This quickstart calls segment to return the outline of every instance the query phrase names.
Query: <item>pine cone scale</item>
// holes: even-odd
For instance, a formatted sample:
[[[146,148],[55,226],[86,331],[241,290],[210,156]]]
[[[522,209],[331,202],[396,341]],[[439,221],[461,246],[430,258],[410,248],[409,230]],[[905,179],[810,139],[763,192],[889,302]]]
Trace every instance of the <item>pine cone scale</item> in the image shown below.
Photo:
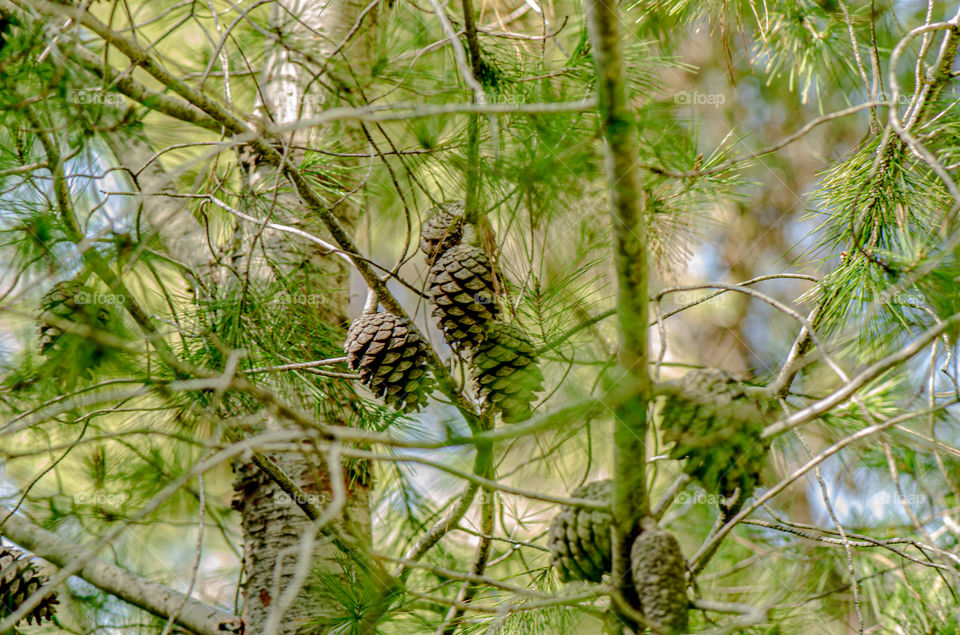
[[[484,338],[488,327],[497,317],[499,307],[491,300],[495,297],[492,266],[488,257],[482,249],[469,245],[457,245],[446,250],[433,264],[427,277],[426,294],[434,305],[433,316],[438,319],[446,340],[455,349],[474,349]]]
[[[12,547],[0,546],[0,618],[10,615],[32,595],[47,583],[47,578],[24,552]],[[44,619],[52,621],[59,600],[55,591],[48,594],[24,619],[29,624],[41,624]]]
[[[358,372],[361,382],[377,397],[385,398],[389,405],[403,412],[412,412],[422,408],[432,387],[427,371],[426,344],[405,320],[387,312],[361,315],[349,328],[344,348],[350,368]]]
[[[552,563],[558,570],[562,581],[581,580],[601,582],[603,575],[611,570],[612,563],[609,536],[613,515],[608,511],[592,510],[564,506],[551,523],[549,530],[549,546],[552,556]],[[588,483],[574,490],[571,495],[576,498],[609,501],[612,487],[610,480],[603,480]]]

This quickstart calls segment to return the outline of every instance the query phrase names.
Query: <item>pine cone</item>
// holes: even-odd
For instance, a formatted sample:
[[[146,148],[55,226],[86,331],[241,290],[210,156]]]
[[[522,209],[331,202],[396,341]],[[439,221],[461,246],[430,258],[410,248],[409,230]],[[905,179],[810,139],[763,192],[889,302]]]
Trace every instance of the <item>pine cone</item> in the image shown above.
[[[531,404],[535,398],[535,393],[541,390],[543,377],[537,363],[536,351],[527,336],[516,327],[503,323],[494,323],[483,341],[476,349],[472,358],[474,380],[476,384],[476,395],[482,404],[491,404],[494,410],[501,413],[504,422],[513,423],[525,420],[531,416]]]
[[[687,633],[689,603],[686,593],[685,571],[686,565],[678,542],[672,534],[658,527],[652,519],[645,519],[642,532],[634,541],[631,551],[631,566],[634,584],[645,618],[664,631],[671,633]]]
[[[59,318],[102,329],[106,327],[109,319],[109,313],[105,307],[95,304],[96,293],[90,288],[74,280],[66,280],[56,284],[41,300],[41,313],[49,312]],[[48,354],[65,334],[61,328],[46,321],[41,318],[39,328],[41,354]]]
[[[463,226],[464,201],[447,201],[432,209],[427,219],[422,223],[421,230],[420,249],[425,254],[427,263],[432,265],[435,260],[447,250],[459,244],[462,238]]]
[[[727,372],[712,369],[701,371],[691,371],[679,381],[680,394],[667,396],[661,414],[665,442],[676,442],[669,454],[672,459],[685,460],[684,471],[696,480],[709,492],[718,494],[729,501],[720,505],[725,514],[733,515],[753,492],[759,480],[770,442],[761,438],[766,408],[764,404],[748,396],[742,385]],[[734,499],[730,498],[739,490],[739,495]]]
[[[458,245],[447,250],[432,266],[428,275],[426,293],[435,306],[432,314],[439,320],[446,339],[452,348],[473,348],[483,340],[489,326],[499,313],[495,298],[492,268],[486,253],[480,248],[469,245]]]
[[[47,583],[48,577],[40,573],[39,568],[19,549],[0,545],[0,618],[8,616],[17,610],[34,592]],[[56,592],[51,592],[26,617],[27,625],[34,622],[38,625],[46,619],[51,621],[56,610],[55,605],[59,603]]]
[[[361,382],[377,397],[381,397],[395,409],[404,412],[415,412],[424,406],[432,387],[427,368],[427,342],[423,340],[408,321],[388,312],[360,315],[350,326],[344,348],[350,368],[359,372]]]
[[[562,581],[585,580],[601,582],[603,575],[611,570],[611,533],[612,517],[610,512],[564,506],[550,524],[548,544],[552,554],[551,563],[557,567]],[[585,484],[572,492],[572,497],[608,502],[612,493],[610,480],[602,480]]]

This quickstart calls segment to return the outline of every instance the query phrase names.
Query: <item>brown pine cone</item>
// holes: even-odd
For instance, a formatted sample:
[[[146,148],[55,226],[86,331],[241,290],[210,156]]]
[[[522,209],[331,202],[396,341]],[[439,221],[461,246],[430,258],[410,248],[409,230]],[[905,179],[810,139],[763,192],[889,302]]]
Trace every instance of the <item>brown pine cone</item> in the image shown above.
[[[0,545],[0,619],[14,612],[35,592],[47,583],[48,577],[42,574],[36,564],[19,549]],[[59,601],[56,592],[51,592],[25,617],[27,624],[35,623],[39,625],[45,619],[51,621]]]
[[[499,310],[496,304],[492,268],[486,252],[472,245],[458,245],[447,250],[434,264],[429,273],[426,286],[427,296],[435,306],[432,314],[438,319],[446,341],[455,349],[472,349],[483,340],[490,325],[496,317]]]
[[[380,397],[395,409],[404,412],[415,412],[423,407],[432,388],[427,366],[427,342],[420,337],[407,320],[388,312],[361,315],[350,325],[344,348],[350,368],[359,372],[360,380],[375,396]]]
[[[463,233],[464,201],[447,201],[432,209],[421,227],[420,249],[425,255],[428,264],[432,264],[440,256],[449,249],[460,243]]]

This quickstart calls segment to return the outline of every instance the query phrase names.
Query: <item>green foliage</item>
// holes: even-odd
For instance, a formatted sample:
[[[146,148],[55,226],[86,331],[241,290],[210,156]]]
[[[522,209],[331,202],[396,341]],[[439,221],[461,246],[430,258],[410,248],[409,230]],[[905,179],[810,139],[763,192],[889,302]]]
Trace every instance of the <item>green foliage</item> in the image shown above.
[[[188,87],[265,132],[280,113],[264,111],[263,68],[282,56],[306,89],[296,105],[301,116],[355,106],[369,109],[272,139],[330,210],[442,357],[448,354],[422,294],[427,270],[415,238],[426,209],[475,189],[481,240],[500,276],[502,318],[529,332],[546,380],[533,419],[592,396],[621,379],[614,255],[600,119],[595,111],[422,116],[422,107],[476,102],[430,3],[371,3],[345,43],[318,31],[299,41],[274,24],[283,14],[273,2],[247,7],[162,1],[84,3],[120,37],[134,39],[181,84],[166,86],[87,26],[39,17],[42,6],[0,12],[0,373],[0,520],[9,508],[80,545],[129,523],[100,556],[182,590],[190,582],[199,512],[206,522],[196,596],[232,611],[242,554],[240,516],[230,508],[231,476],[226,459],[197,479],[190,471],[239,439],[278,430],[303,432],[309,469],[323,472],[331,437],[287,416],[289,407],[320,424],[347,426],[351,439],[338,443],[346,486],[371,490],[372,548],[390,569],[471,490],[459,475],[473,470],[476,447],[437,443],[472,433],[460,412],[437,390],[421,414],[401,416],[363,390],[341,359],[347,325],[359,312],[366,289],[325,246],[335,240],[282,171],[256,157],[248,135],[196,126],[163,113],[163,100],[136,103],[119,91],[131,79],[202,118],[214,109],[186,105]],[[960,502],[955,399],[957,326],[799,430],[768,442],[763,428],[832,394],[853,374],[960,312],[960,260],[953,197],[942,176],[960,166],[960,121],[950,83],[918,112],[907,106],[944,35],[911,41],[897,69],[888,69],[891,49],[925,18],[922,3],[642,1],[625,8],[622,22],[628,97],[636,130],[645,227],[644,256],[652,267],[651,291],[779,273],[819,274],[815,284],[766,280],[753,297],[725,294],[689,312],[704,296],[681,289],[670,319],[650,329],[654,368],[666,381],[695,366],[721,366],[772,379],[779,373],[759,360],[786,358],[801,317],[811,313],[818,337],[781,402],[744,419],[707,406],[686,411],[680,432],[659,419],[636,469],[646,469],[654,504],[685,470],[720,494],[765,492],[825,448],[904,412],[918,415],[844,448],[822,464],[837,519],[824,509],[815,475],[804,475],[734,529],[690,588],[699,597],[770,608],[768,620],[743,632],[842,631],[856,620],[846,550],[837,527],[889,543],[853,542],[850,553],[864,629],[955,633],[957,602],[952,583],[957,538],[946,520]],[[485,581],[477,584],[460,633],[599,633],[611,607],[603,588],[561,586],[544,545],[555,498],[610,474],[615,404],[495,442],[490,477],[510,487],[492,495],[483,491],[391,597],[382,597],[371,572],[345,556],[311,572],[304,595],[329,609],[302,626],[306,632],[367,633],[363,620],[384,609],[377,633],[436,632],[464,585],[440,570],[470,571],[483,538],[481,507],[494,510]],[[574,102],[595,97],[596,65],[580,4],[563,0],[533,8],[478,5],[480,83],[488,103],[504,107]],[[164,623],[73,579],[63,595],[70,609],[63,633],[131,628],[160,633]],[[693,484],[663,502],[661,522],[691,559],[716,525],[716,506]],[[783,146],[780,141],[823,113],[889,95],[891,71],[905,96],[895,108],[911,127],[911,141],[875,133],[888,122],[886,106],[827,121]],[[919,527],[894,495],[878,512],[858,516],[852,504],[895,491],[885,442]],[[733,628],[729,613],[692,611],[692,631]],[[459,351],[442,360],[457,386],[468,385],[468,364]],[[110,149],[146,148],[143,165],[123,165]],[[463,29],[462,8],[443,5],[455,31]],[[357,438],[371,434],[392,436],[397,446]]]
[[[949,204],[947,192],[928,168],[909,155],[902,145],[894,141],[878,164],[874,159],[880,141],[874,139],[858,149],[824,175],[822,188],[816,198],[824,208],[822,248],[834,254],[842,249],[840,264],[821,281],[817,291],[821,307],[817,322],[829,335],[848,322],[850,314],[860,318],[860,346],[879,351],[900,341],[889,335],[905,331],[918,322],[923,325],[929,319],[922,310],[932,306],[937,316],[945,316],[955,301],[956,293],[943,293],[945,283],[950,278],[953,259],[940,255],[937,236],[929,230],[938,223]],[[927,290],[939,289],[931,305],[925,297],[934,298]]]
[[[361,630],[364,616],[370,611],[376,608],[380,596],[376,583],[375,574],[356,564],[343,556],[337,556],[337,566],[340,571],[325,569],[314,569],[309,583],[310,593],[330,601],[331,617],[319,617],[303,625],[303,632],[316,634],[325,633],[333,633],[345,635],[361,635],[370,631]],[[378,628],[375,633],[382,632]]]

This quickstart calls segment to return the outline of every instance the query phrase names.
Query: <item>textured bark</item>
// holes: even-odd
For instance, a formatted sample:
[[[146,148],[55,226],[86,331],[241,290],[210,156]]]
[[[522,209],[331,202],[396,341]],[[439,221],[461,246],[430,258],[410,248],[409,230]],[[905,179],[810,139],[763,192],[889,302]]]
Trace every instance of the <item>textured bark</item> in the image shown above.
[[[158,234],[166,249],[166,253],[181,263],[191,267],[200,263],[200,259],[207,251],[204,241],[203,228],[185,207],[184,199],[159,195],[165,192],[176,192],[174,177],[167,173],[149,145],[141,139],[131,136],[103,135],[119,166],[125,166],[143,196],[142,217],[142,226]]]
[[[252,464],[242,464],[238,469],[236,504],[242,514],[244,546],[244,606],[243,617],[248,633],[262,633],[272,605],[289,585],[294,576],[298,558],[297,548],[305,532],[314,531],[313,524],[274,481]],[[296,485],[320,507],[324,508],[332,501],[331,486],[325,470],[306,459],[307,453],[277,453],[271,457]],[[338,607],[305,585],[282,619],[278,633],[294,633],[306,622],[337,614]],[[358,483],[347,490],[347,505],[341,519],[337,521],[345,531],[357,537],[370,536],[369,494],[366,486]],[[311,568],[341,574],[341,566],[337,559],[344,554],[327,539],[319,539],[315,545]]]
[[[118,566],[100,561],[94,561],[89,563],[78,572],[78,576],[93,585],[161,618],[167,618],[175,612],[178,616],[175,623],[199,635],[221,635],[244,632],[239,618],[225,611],[190,598],[185,599],[183,594],[160,584],[142,578]],[[83,555],[85,550],[73,543],[17,515],[8,515],[8,510],[0,508],[0,517],[4,518],[2,530],[5,537],[49,562],[61,567]]]
[[[307,532],[316,532],[316,526],[277,484],[251,463],[238,466],[237,505],[241,512],[244,541],[244,620],[248,633],[263,633],[280,595],[294,585],[301,540]],[[314,243],[268,232],[259,237],[267,254],[304,280],[303,297],[324,298],[322,303],[311,301],[307,306],[317,319],[344,326],[348,320],[349,272],[341,258],[321,252]],[[364,6],[352,0],[317,2],[286,0],[273,6],[272,25],[290,47],[303,49],[322,61],[345,40]],[[262,99],[257,110],[262,118],[285,124],[311,115],[325,100],[321,94],[300,100],[308,80],[301,66],[291,61],[289,50],[273,43],[261,76]],[[274,453],[269,458],[322,510],[333,500],[332,487],[324,458],[305,448],[299,452]],[[362,465],[344,473],[347,497],[340,517],[335,521],[343,531],[370,545],[369,487]],[[308,579],[284,613],[275,632],[283,635],[298,632],[305,624],[343,613],[342,607],[310,587]],[[282,222],[293,224],[327,240],[330,234],[294,194],[284,192],[277,195],[278,205],[274,211]],[[342,552],[326,538],[315,543],[310,564],[311,570],[343,575],[341,562],[347,562]],[[354,70],[363,72],[366,23],[344,48]],[[276,175],[272,166],[259,164],[251,176],[252,184],[273,185]],[[347,203],[337,208],[339,223],[349,231],[356,221],[357,208]],[[345,396],[333,397],[338,402],[324,408],[341,420],[326,423],[346,423],[348,408]],[[246,256],[254,257],[249,241],[259,228],[237,226]],[[291,139],[293,145],[305,145],[317,131],[301,130]],[[254,261],[251,271],[254,277],[268,278],[276,272]],[[342,137],[344,145],[363,148],[358,133]],[[281,209],[294,210],[286,218]],[[288,151],[296,162],[298,152]],[[281,424],[268,420],[267,427]]]

